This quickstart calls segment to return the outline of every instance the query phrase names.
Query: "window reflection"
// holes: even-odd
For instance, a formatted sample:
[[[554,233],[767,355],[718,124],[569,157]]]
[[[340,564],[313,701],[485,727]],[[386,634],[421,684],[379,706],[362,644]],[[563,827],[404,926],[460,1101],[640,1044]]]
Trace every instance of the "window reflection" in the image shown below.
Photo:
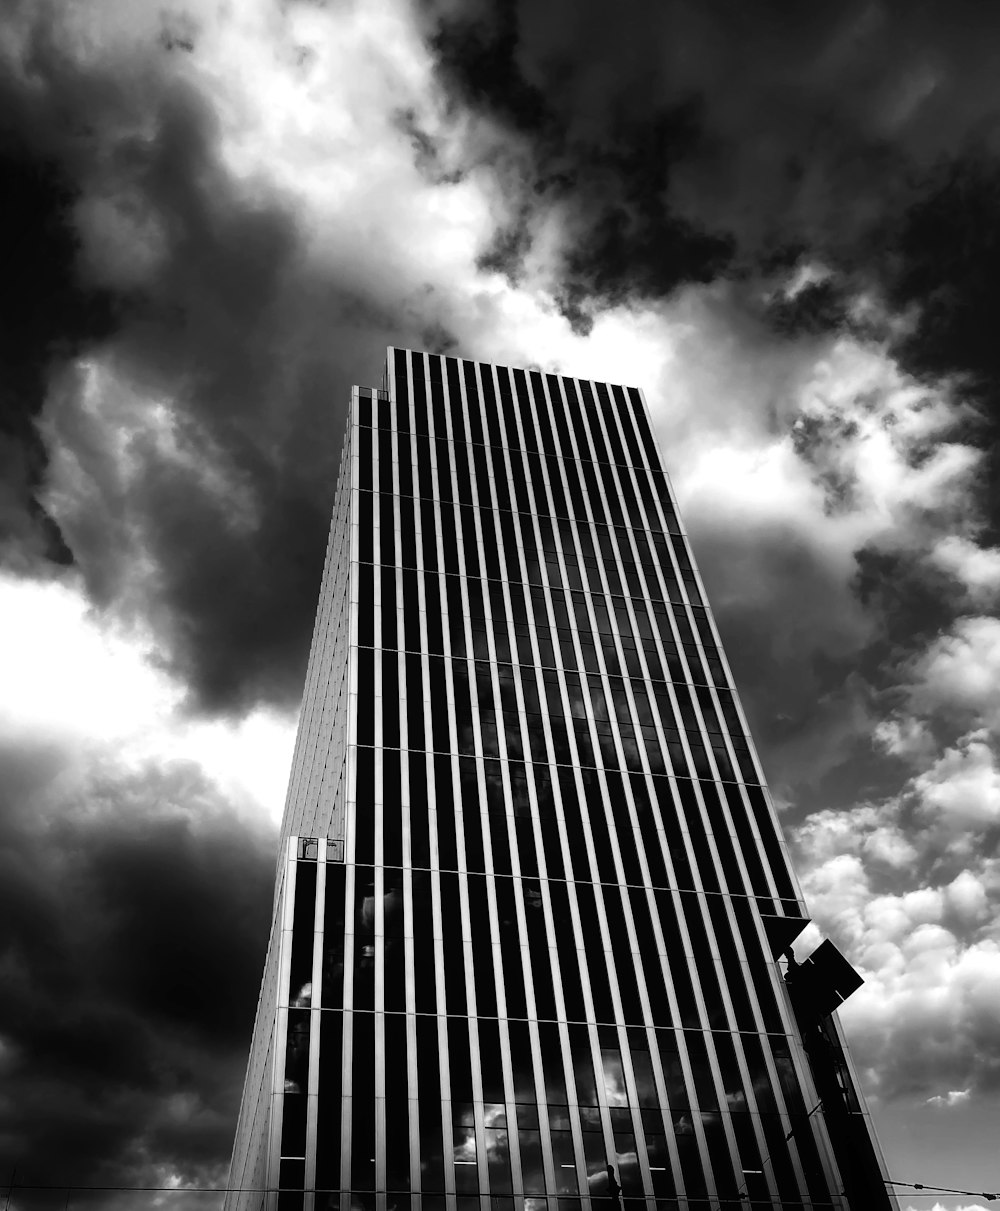
[[[419,1130],[420,1152],[421,1190],[444,1190],[443,1144],[442,1139],[442,1115],[437,1018],[417,1016],[416,1020]]]
[[[609,1106],[628,1106],[628,1098],[621,1054],[617,1048],[602,1047],[601,1053],[606,1095]]]
[[[463,1193],[472,1194],[479,1190],[478,1168],[475,1129],[473,1125],[465,1125],[455,1124],[453,1131],[453,1144],[456,1190],[459,1194]]]
[[[673,1195],[675,1188],[667,1140],[661,1120],[656,1130],[653,1125],[645,1124],[645,1137],[650,1174],[654,1193],[658,1198]]]
[[[643,1195],[643,1184],[634,1132],[629,1129],[620,1129],[616,1126],[614,1132],[614,1139],[616,1152],[617,1178],[623,1195]]]
[[[496,1020],[480,1019],[478,1025],[479,1035],[481,1076],[487,1125],[505,1126],[505,1112],[503,1104],[505,1095],[503,1077],[499,1025]]]
[[[593,1196],[607,1196],[609,1192],[607,1168],[608,1160],[605,1149],[602,1125],[598,1107],[588,1108],[581,1107],[580,1116],[588,1191]]]
[[[354,1008],[372,1009],[374,1004],[375,936],[375,893],[374,872],[372,868],[358,866],[356,870],[354,917],[355,943],[354,964]]]
[[[353,1018],[353,1037],[351,1079],[351,1180],[353,1189],[375,1190],[375,1124],[376,1104],[374,1084],[375,1049],[375,1016],[370,1013],[354,1013]]]
[[[310,1006],[312,998],[312,947],[317,881],[317,862],[301,861],[296,864],[296,880],[289,985],[290,1004],[299,1007]]]
[[[344,965],[345,867],[340,863],[328,863],[327,869],[323,951],[322,1000],[324,1007],[341,1008],[343,1004]]]
[[[284,1087],[285,1093],[305,1093],[307,1089],[311,1016],[308,1010],[298,1009],[290,1009],[288,1013]]]
[[[653,1108],[658,1106],[658,1098],[651,1056],[648,1050],[644,1047],[637,1047],[634,1042],[630,1048],[634,1075],[637,1089],[638,1103],[640,1107]]]
[[[566,1126],[557,1125],[560,1120],[550,1123],[550,1135],[557,1194],[574,1194],[578,1192],[578,1184],[575,1155],[571,1131],[569,1129],[567,1119]]]
[[[523,1186],[525,1194],[544,1195],[546,1191],[540,1131],[518,1127],[518,1139],[521,1161]]]
[[[485,1134],[487,1163],[491,1194],[509,1194],[512,1190],[510,1161],[509,1138],[506,1128],[486,1127]]]

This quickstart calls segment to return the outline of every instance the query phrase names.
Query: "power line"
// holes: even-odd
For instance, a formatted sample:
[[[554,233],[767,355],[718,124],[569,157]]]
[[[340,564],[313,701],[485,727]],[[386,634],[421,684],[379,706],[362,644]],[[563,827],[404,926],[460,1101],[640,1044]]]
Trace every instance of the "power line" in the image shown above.
[[[304,1187],[238,1187],[138,1185],[134,1186],[116,1185],[84,1185],[52,1183],[18,1183],[11,1187],[13,1191],[47,1191],[136,1193],[141,1192],[169,1193],[258,1194],[302,1191]],[[342,1193],[342,1188],[310,1186],[307,1191],[319,1194]],[[660,1203],[675,1203],[679,1205],[682,1200],[678,1196],[666,1197],[657,1196],[656,1201]],[[783,1205],[790,1206],[811,1207],[815,1204],[783,1199]],[[727,1201],[740,1195],[723,1196],[723,1201]],[[404,1195],[415,1192],[399,1192]]]
[[[293,1188],[288,1187],[171,1186],[163,1185],[94,1185],[67,1183],[29,1183],[16,1181],[16,1169],[8,1182],[7,1197],[7,1207],[14,1192],[19,1191],[124,1192],[242,1194],[261,1193],[276,1193]],[[984,1198],[988,1201],[1000,1201],[1000,1192],[976,1191],[884,1178],[886,1185],[906,1187],[922,1193],[919,1197],[931,1197],[941,1193],[952,1193],[965,1196]],[[316,1193],[341,1193],[340,1187],[321,1188],[310,1187]],[[739,1192],[736,1197],[748,1197],[744,1192]],[[661,1202],[678,1201],[675,1199],[661,1199]]]
[[[941,1193],[952,1193],[974,1197],[980,1197],[990,1201],[1000,1201],[1000,1192],[994,1193],[928,1185],[922,1183],[908,1182],[892,1179],[884,1179],[887,1185],[908,1187],[918,1191],[927,1191],[927,1196],[935,1195]]]

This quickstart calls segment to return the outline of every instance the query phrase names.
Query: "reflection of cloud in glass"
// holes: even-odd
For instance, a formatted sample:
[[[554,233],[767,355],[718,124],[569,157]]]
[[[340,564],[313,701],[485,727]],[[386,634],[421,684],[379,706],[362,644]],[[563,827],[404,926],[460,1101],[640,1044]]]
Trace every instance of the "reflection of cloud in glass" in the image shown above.
[[[357,916],[357,933],[362,934],[373,934],[375,924],[375,900],[374,883],[367,885],[364,896],[361,901]]]
[[[490,1163],[505,1162],[509,1161],[509,1140],[508,1133],[505,1129],[495,1128],[487,1128],[485,1132],[487,1157]]]
[[[403,899],[402,890],[398,888],[388,888],[383,896],[384,916],[384,933],[389,934],[395,933],[402,920],[403,908]]]
[[[309,1012],[293,1011],[289,1015],[289,1026],[286,1047],[284,1090],[287,1094],[304,1092],[307,1080],[310,1034]]]
[[[422,1177],[421,1185],[425,1187],[429,1184],[424,1175],[429,1172],[434,1173],[440,1166],[443,1154],[443,1147],[436,1141],[425,1141],[421,1138],[421,1146],[422,1152],[420,1166]]]
[[[620,1052],[616,1049],[605,1048],[601,1051],[605,1085],[609,1106],[628,1106],[628,1098]]]
[[[463,1130],[456,1127],[454,1138],[454,1158],[456,1164],[474,1164],[476,1160],[476,1144],[474,1127],[469,1127]]]
[[[622,746],[627,768],[641,768],[641,761],[639,755],[640,751],[640,747],[634,739],[622,734]]]
[[[641,1194],[643,1189],[640,1169],[634,1139],[630,1139],[629,1143],[617,1149],[616,1153],[618,1170],[618,1179],[624,1194]]]
[[[516,690],[516,680],[512,665],[500,665],[497,674],[499,685],[501,706],[504,711],[516,711],[518,708]]]
[[[590,1172],[587,1176],[587,1184],[589,1191],[592,1195],[607,1195],[609,1191],[608,1173],[603,1166],[599,1171]]]
[[[529,886],[525,881],[524,888],[524,896],[526,908],[542,911],[542,897],[539,885]]]

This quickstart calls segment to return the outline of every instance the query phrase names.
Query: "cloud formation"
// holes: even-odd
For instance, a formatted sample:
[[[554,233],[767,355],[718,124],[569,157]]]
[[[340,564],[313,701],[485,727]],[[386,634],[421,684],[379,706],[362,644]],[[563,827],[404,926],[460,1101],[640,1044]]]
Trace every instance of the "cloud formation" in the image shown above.
[[[148,1179],[151,1163],[160,1175],[217,1177],[232,1137],[232,1106],[242,1079],[238,1057],[248,1040],[259,977],[259,958],[267,930],[273,865],[272,838],[249,830],[195,765],[160,765],[125,774],[108,760],[69,769],[48,750],[24,751],[0,751],[4,780],[0,945],[5,993],[0,1016],[4,1078],[0,1115],[5,1154],[18,1158],[20,1181],[127,1184]]]
[[[13,993],[0,1011],[0,1131],[30,1172],[62,1156],[56,1180],[215,1179],[227,1156],[270,896],[274,815],[309,641],[348,387],[379,372],[387,342],[643,385],[762,753],[791,831],[816,921],[867,974],[845,1014],[868,1086],[881,1100],[994,1096],[1000,1064],[997,835],[996,589],[991,308],[995,300],[992,17],[932,4],[904,13],[891,3],[757,15],[724,3],[627,4],[610,24],[593,4],[267,5],[67,3],[9,4],[0,22],[3,181],[11,268],[0,291],[3,425],[0,429],[0,606],[6,620],[0,724],[6,870],[2,957]]]

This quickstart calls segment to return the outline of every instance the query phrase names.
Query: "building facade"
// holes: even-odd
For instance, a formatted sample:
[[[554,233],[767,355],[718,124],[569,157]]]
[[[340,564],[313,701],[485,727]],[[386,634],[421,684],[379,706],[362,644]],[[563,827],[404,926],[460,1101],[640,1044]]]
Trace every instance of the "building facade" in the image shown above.
[[[892,1207],[874,1136],[832,1011],[859,980],[828,943],[801,965],[777,962],[806,924],[806,913],[639,390],[391,348],[381,389],[354,388],[285,815],[272,930],[233,1158],[227,1208],[334,1208],[338,1211],[715,1211]]]

